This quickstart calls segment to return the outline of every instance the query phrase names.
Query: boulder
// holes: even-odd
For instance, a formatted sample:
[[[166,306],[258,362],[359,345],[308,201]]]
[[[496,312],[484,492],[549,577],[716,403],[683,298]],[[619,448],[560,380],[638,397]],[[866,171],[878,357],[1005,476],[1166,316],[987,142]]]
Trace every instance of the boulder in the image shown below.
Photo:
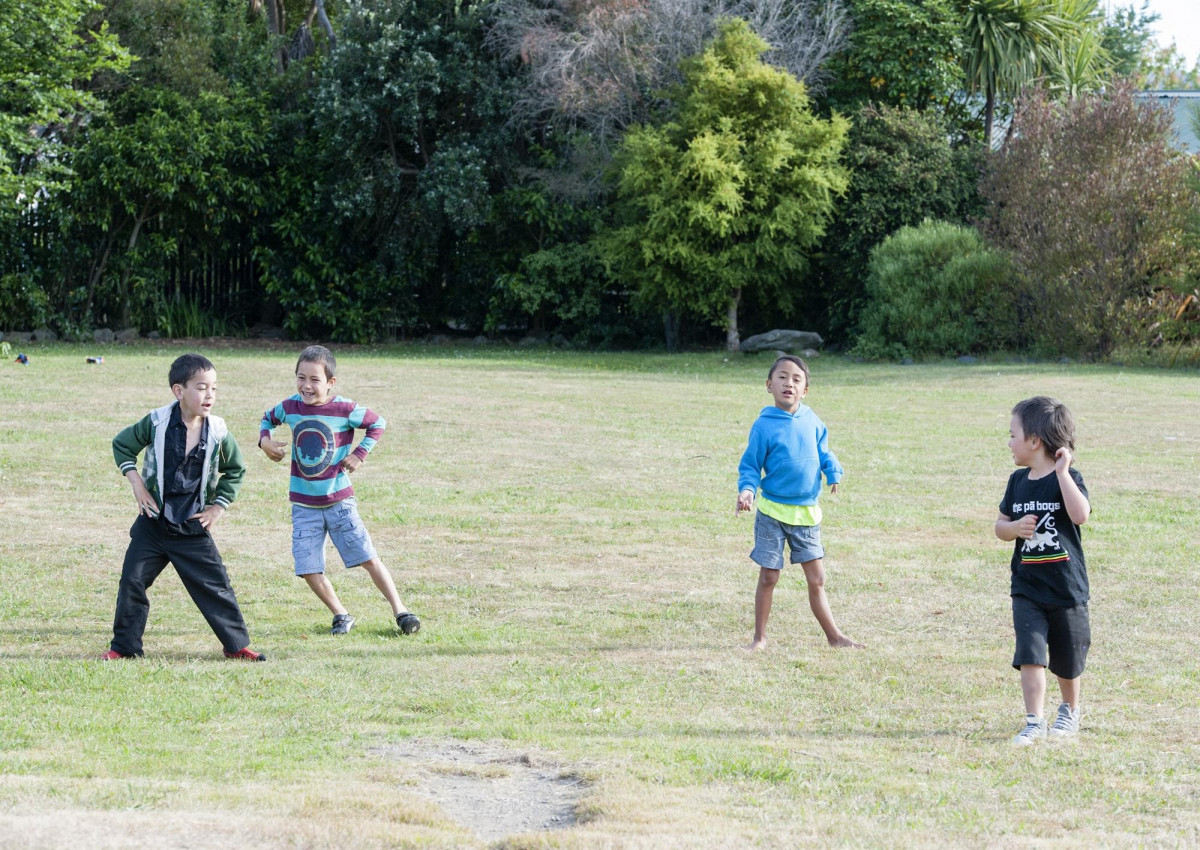
[[[54,342],[58,339],[57,334],[50,329],[45,327],[34,330],[31,337],[33,341],[42,342]]]
[[[13,331],[6,334],[5,341],[12,343],[27,343],[31,341],[32,333],[19,331]]]
[[[111,344],[115,338],[115,334],[111,329],[105,328],[95,329],[93,333],[94,342],[101,344]]]
[[[745,353],[752,353],[762,351],[779,350],[787,352],[795,352],[807,349],[815,349],[820,347],[823,341],[820,335],[814,332],[780,329],[776,329],[767,332],[749,337],[741,341],[739,350]]]
[[[139,332],[133,328],[128,328],[120,331],[115,334],[115,341],[121,343],[127,343],[139,338]]]

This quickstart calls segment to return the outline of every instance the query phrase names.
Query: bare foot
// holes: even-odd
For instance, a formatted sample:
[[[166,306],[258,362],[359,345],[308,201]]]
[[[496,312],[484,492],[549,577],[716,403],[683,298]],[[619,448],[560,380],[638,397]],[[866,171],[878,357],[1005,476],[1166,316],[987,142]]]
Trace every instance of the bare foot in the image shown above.
[[[765,637],[763,638],[756,638],[744,648],[749,651],[756,651],[765,650],[767,643]]]
[[[837,648],[865,648],[865,644],[857,642],[848,637],[843,634],[835,638],[830,638],[828,641],[830,646]]]

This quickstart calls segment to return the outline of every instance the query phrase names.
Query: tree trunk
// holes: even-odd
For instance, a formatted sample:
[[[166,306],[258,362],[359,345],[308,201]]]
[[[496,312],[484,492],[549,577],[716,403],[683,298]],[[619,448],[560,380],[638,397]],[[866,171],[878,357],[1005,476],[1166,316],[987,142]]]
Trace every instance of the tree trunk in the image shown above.
[[[731,352],[737,352],[740,347],[740,341],[738,329],[738,308],[741,296],[741,288],[739,288],[730,299],[728,306],[727,321],[727,338],[726,342],[727,350]]]
[[[992,135],[994,122],[995,106],[995,93],[989,89],[986,93],[985,106],[985,116],[984,131],[986,151],[990,153],[992,149]]]
[[[671,310],[667,310],[662,313],[663,318],[665,342],[668,353],[678,351],[680,328],[680,316],[678,312]]]
[[[121,300],[121,330],[131,327],[131,302],[128,287],[128,283],[132,270],[132,261],[131,256],[139,238],[141,228],[150,216],[151,202],[147,201],[134,223],[127,245],[126,252],[129,259],[122,273],[119,289]]]

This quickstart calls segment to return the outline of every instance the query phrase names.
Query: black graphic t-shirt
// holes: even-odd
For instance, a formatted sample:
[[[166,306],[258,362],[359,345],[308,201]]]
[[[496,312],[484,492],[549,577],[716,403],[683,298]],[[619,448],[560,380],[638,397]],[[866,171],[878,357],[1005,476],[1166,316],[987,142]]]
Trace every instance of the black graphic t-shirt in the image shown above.
[[[1022,596],[1043,604],[1070,607],[1086,603],[1089,598],[1089,585],[1081,541],[1081,528],[1072,522],[1065,507],[1057,476],[1054,472],[1036,480],[1029,480],[1029,468],[1021,468],[1011,474],[999,511],[1014,521],[1031,514],[1038,518],[1032,539],[1016,538],[1011,564],[1011,596]],[[1072,467],[1068,472],[1085,497],[1089,494],[1081,474]]]

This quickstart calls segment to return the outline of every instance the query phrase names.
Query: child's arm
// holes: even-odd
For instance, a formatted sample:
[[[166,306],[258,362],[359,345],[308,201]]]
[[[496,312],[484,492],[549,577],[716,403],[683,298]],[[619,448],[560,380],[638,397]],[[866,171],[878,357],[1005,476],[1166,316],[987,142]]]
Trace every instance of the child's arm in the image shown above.
[[[762,476],[762,470],[766,457],[766,445],[757,428],[752,427],[747,446],[739,463],[738,472],[738,487],[739,493],[737,501],[736,514],[753,509],[754,501]]]
[[[112,446],[115,461],[119,469],[130,483],[139,513],[152,518],[158,516],[159,508],[157,502],[147,489],[137,469],[137,455],[153,442],[153,426],[149,414],[136,423],[120,431],[114,438]]]
[[[994,527],[996,536],[1003,541],[1010,542],[1020,538],[1030,539],[1034,535],[1038,517],[1034,514],[1028,514],[1017,520],[1011,520],[1009,516],[1000,513]]]
[[[285,457],[285,448],[289,443],[274,440],[272,434],[273,429],[284,423],[284,413],[281,404],[264,412],[260,427],[260,434],[259,447],[272,461],[279,462]]]
[[[838,492],[838,485],[844,475],[844,470],[836,456],[829,447],[828,429],[821,423],[817,432],[817,449],[822,471],[833,495]]]
[[[215,489],[213,503],[206,506],[191,518],[197,519],[204,529],[211,530],[224,515],[229,506],[236,497],[245,473],[245,467],[239,446],[232,434],[227,434],[218,446],[218,472],[219,476]]]
[[[377,444],[387,425],[385,419],[362,405],[356,405],[348,418],[352,427],[365,429],[365,433],[358,446],[343,459],[340,465],[346,472],[351,473],[355,471],[366,458],[369,453]]]
[[[1063,503],[1073,523],[1078,526],[1085,524],[1090,514],[1090,503],[1070,474],[1070,466],[1073,458],[1069,449],[1062,447],[1056,453],[1056,460],[1055,471],[1063,497]]]

